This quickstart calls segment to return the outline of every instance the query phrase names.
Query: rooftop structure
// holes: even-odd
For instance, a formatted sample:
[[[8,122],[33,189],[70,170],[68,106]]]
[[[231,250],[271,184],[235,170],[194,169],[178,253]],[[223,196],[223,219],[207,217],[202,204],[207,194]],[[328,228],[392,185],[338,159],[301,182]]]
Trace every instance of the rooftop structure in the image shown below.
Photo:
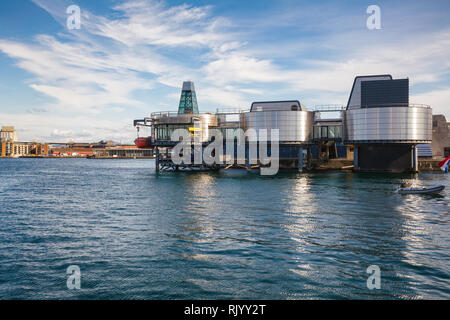
[[[355,78],[348,102],[347,105],[347,110],[355,108],[360,108],[362,104],[361,98],[362,94],[361,93],[362,87],[361,83],[364,81],[373,81],[392,80],[392,76],[390,75],[373,75],[371,76],[359,76]]]
[[[271,101],[257,102],[253,102],[251,106],[251,112],[260,111],[302,111],[302,110],[306,111],[306,107],[303,105],[297,100],[292,100],[294,101]]]
[[[194,83],[190,81],[187,81],[183,83],[182,89],[179,106],[178,113],[179,114],[197,114],[199,113]]]
[[[17,141],[18,139],[18,135],[16,131],[15,130],[14,126],[3,126],[0,132],[0,141]]]

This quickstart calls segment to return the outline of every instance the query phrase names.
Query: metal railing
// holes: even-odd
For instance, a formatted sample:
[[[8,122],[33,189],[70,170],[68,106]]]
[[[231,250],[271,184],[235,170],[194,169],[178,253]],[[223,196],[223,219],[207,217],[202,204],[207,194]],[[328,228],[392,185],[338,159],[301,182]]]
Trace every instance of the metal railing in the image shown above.
[[[345,110],[345,107],[341,104],[326,104],[322,105],[317,105],[310,111],[323,112],[337,112]]]
[[[153,119],[158,118],[169,118],[183,116],[193,116],[210,115],[214,113],[212,112],[206,112],[187,114],[179,114],[178,112],[174,111],[163,111],[161,112],[155,112],[151,114],[151,118]]]
[[[170,111],[162,111],[160,112],[154,112],[151,114],[151,118],[155,118],[170,117],[174,117],[179,116],[179,114],[178,112]]]
[[[216,114],[238,114],[245,113],[249,112],[249,109],[233,108],[217,108],[216,110]]]
[[[393,107],[404,107],[417,108],[432,109],[432,107],[428,105],[424,104],[414,104],[408,103],[410,104],[402,103],[391,103],[387,104],[383,104],[367,105],[360,105],[350,106],[348,109],[348,110],[365,108],[374,108]]]

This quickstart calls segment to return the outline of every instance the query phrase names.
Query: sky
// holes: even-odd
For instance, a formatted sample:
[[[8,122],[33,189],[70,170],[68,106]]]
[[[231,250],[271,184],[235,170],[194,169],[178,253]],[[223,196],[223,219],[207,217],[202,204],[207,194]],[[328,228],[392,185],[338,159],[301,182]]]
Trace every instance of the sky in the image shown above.
[[[354,79],[357,75],[390,74],[395,78],[410,78],[410,103],[432,105],[434,114],[444,114],[450,120],[450,1],[395,1],[362,1],[358,0],[320,1],[267,0],[249,1],[222,0],[218,1],[126,0],[16,0],[0,2],[0,125],[15,125],[21,141],[31,140],[52,142],[112,140],[123,143],[131,143],[137,135],[131,121],[148,116],[155,111],[177,111],[182,82],[189,80],[195,83],[200,112],[222,109],[248,109],[253,101],[284,100],[299,100],[308,107],[330,104],[346,105]],[[68,29],[67,7],[77,5],[81,10],[81,29]],[[371,14],[366,11],[369,5],[379,5],[381,28],[370,30],[366,23]]]

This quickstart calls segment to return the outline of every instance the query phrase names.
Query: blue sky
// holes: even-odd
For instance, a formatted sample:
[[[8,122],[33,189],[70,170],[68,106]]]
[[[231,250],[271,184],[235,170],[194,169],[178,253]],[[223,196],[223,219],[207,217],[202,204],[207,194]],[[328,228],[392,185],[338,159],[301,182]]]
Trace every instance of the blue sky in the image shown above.
[[[432,105],[435,114],[444,114],[450,120],[450,1],[442,1],[239,1],[230,0],[212,1],[100,0],[16,0],[0,1],[0,125],[16,125],[21,140],[64,141],[70,140],[83,141],[110,139],[125,143],[132,142],[135,136],[132,120],[146,116],[155,111],[176,110],[182,81],[189,80],[195,81],[200,111],[213,111],[219,108],[249,108],[252,101],[298,99],[309,107],[324,104],[346,104],[354,76],[370,74],[391,74],[396,78],[410,77],[411,102]],[[79,5],[82,13],[81,30],[68,30],[66,8],[73,4]],[[381,8],[381,30],[370,30],[366,27],[367,7],[374,4]]]

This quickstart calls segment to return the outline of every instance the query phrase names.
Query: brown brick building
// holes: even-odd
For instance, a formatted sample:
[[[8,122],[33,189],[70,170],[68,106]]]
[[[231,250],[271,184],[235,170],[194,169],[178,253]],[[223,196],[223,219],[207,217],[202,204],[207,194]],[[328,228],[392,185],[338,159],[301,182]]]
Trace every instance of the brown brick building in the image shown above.
[[[447,157],[450,153],[450,123],[446,119],[444,115],[433,115],[433,137],[431,146],[433,155],[433,157]]]

